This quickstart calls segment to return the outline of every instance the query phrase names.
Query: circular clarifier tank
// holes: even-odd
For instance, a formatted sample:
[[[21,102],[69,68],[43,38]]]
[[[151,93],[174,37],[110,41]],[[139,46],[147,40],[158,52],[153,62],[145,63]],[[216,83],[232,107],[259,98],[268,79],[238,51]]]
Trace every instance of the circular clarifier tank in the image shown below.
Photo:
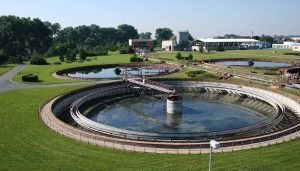
[[[60,76],[60,77],[76,79],[117,79],[124,76],[124,75],[135,76],[156,76],[164,74],[170,74],[179,71],[178,67],[174,65],[170,65],[164,64],[165,65],[157,64],[140,64],[142,65],[134,64],[130,64],[124,65],[126,64],[120,65],[112,64],[110,65],[101,65],[89,66],[70,68],[62,70],[56,72],[56,75]]]
[[[247,98],[233,96],[228,94],[226,95],[210,93],[199,93],[195,94],[186,92],[186,93],[181,94],[182,100],[182,112],[171,114],[166,111],[167,104],[165,95],[161,94],[157,94],[153,96],[133,97],[127,98],[113,102],[99,104],[95,104],[92,106],[87,106],[84,108],[89,110],[80,112],[85,113],[86,117],[98,123],[112,127],[130,131],[134,131],[154,133],[186,133],[209,132],[213,132],[236,129],[249,126],[265,120],[276,112],[272,106],[264,102],[257,100],[251,100]],[[260,108],[256,107],[259,104]]]

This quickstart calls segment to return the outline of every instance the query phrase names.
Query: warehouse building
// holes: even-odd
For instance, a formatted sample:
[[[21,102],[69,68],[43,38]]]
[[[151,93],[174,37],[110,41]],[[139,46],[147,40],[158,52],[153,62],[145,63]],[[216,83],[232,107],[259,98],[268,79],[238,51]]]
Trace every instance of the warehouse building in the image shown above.
[[[253,39],[223,39],[205,38],[200,38],[202,39],[198,39],[193,42],[193,46],[192,48],[194,51],[199,49],[202,48],[207,51],[214,50],[221,46],[222,47],[226,50],[233,50],[244,49],[242,50],[250,49],[254,49],[271,48],[271,44],[267,42],[261,42],[257,40]]]
[[[129,39],[129,46],[131,46],[135,49],[139,49],[145,51],[145,52],[150,51],[153,47],[153,40],[149,39]]]

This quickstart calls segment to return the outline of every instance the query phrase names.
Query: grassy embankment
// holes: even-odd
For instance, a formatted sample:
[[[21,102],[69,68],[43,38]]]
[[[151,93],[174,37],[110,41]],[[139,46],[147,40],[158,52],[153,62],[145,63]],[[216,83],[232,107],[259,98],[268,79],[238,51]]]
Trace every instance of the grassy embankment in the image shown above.
[[[6,72],[16,66],[16,64],[1,64],[0,67],[0,75],[4,74]]]
[[[46,88],[18,90],[0,93],[0,123],[1,127],[0,132],[0,170],[131,170],[207,170],[208,154],[196,155],[170,155],[141,153],[127,152],[104,148],[96,147],[92,145],[81,143],[61,136],[53,132],[43,125],[40,120],[37,113],[38,107],[44,100],[76,87],[54,87],[50,88]],[[214,154],[213,159],[213,169],[222,171],[231,170],[298,170],[300,165],[300,139],[297,140],[259,149],[248,150],[230,153],[224,153]]]

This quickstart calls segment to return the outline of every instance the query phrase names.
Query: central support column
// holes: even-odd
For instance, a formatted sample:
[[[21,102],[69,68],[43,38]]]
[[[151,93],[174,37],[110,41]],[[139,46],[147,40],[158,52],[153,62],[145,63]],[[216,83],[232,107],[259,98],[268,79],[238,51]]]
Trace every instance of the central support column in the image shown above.
[[[181,96],[175,93],[175,92],[171,94],[170,94],[167,99],[167,113],[170,114],[182,114],[182,100]]]

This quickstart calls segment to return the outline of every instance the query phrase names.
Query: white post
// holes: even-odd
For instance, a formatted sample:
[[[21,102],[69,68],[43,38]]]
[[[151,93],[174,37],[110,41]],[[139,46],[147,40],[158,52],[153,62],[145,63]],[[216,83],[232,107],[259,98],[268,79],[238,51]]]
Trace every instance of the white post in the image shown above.
[[[211,171],[211,167],[212,155],[212,147],[210,147],[210,151],[209,160],[209,167],[208,171]]]
[[[209,171],[211,171],[211,167],[212,157],[212,150],[213,148],[216,149],[220,148],[220,143],[214,140],[211,140],[210,143],[210,149],[209,164]]]

